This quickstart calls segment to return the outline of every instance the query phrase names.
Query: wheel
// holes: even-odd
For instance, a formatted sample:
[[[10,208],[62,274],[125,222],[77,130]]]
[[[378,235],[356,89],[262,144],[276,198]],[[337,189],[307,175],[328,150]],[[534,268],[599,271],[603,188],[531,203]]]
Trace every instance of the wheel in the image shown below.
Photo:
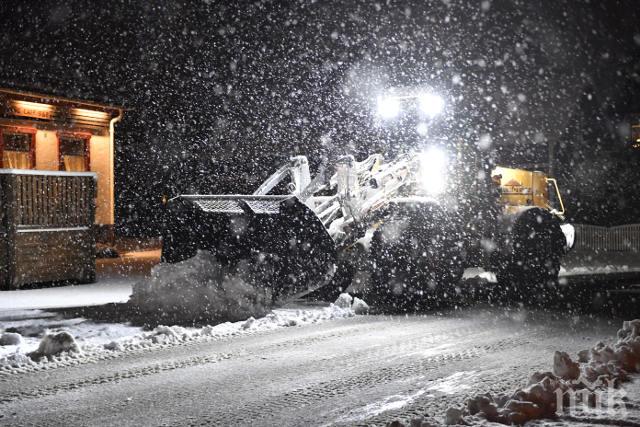
[[[453,286],[461,279],[463,266],[459,248],[451,237],[456,235],[454,230],[449,229],[443,210],[435,203],[411,203],[394,206],[383,222],[374,233],[371,243],[370,256],[372,270],[368,293],[374,301],[405,311],[419,309],[431,300],[440,300],[452,293]]]
[[[337,258],[335,273],[327,285],[308,295],[307,298],[312,300],[321,301],[333,302],[341,293],[346,292],[351,284],[357,269],[357,259],[353,259],[355,256],[352,250],[347,250],[347,251],[340,253]]]
[[[553,296],[553,290],[557,284],[560,267],[560,259],[563,248],[562,233],[559,222],[551,213],[540,208],[532,208],[523,212],[515,219],[511,232],[511,251],[503,260],[497,270],[497,278],[499,283],[506,291],[507,297],[528,302],[537,300],[541,302]]]

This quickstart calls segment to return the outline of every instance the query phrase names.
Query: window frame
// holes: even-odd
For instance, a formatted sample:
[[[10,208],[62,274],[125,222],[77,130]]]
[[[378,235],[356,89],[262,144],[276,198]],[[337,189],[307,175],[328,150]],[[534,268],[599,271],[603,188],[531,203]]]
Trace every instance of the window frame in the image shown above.
[[[36,144],[36,134],[37,130],[33,128],[29,128],[12,126],[0,126],[0,169],[4,168],[3,160],[5,143],[4,142],[5,136],[4,138],[5,133],[17,133],[26,134],[30,136],[29,152],[30,166],[29,170],[33,170],[36,169],[36,152],[35,148]]]
[[[91,171],[90,146],[90,140],[92,135],[88,133],[80,132],[58,131],[56,135],[58,146],[58,170],[64,172],[66,171],[64,163],[64,160],[61,148],[61,140],[66,138],[69,139],[80,139],[84,141],[84,148],[85,168],[83,172]]]

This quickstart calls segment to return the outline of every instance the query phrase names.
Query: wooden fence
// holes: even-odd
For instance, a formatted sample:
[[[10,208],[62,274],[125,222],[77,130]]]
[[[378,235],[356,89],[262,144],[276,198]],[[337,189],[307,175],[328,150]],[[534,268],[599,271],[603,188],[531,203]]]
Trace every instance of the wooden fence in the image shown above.
[[[629,224],[612,227],[605,227],[582,224],[573,224],[576,230],[576,239],[574,249],[580,251],[593,251],[600,252],[604,251],[613,252],[640,252],[640,224]]]
[[[40,171],[0,170],[0,288],[17,288],[30,283],[72,280],[91,283],[95,277],[95,242],[92,230],[95,216],[96,176],[92,173],[72,173]]]

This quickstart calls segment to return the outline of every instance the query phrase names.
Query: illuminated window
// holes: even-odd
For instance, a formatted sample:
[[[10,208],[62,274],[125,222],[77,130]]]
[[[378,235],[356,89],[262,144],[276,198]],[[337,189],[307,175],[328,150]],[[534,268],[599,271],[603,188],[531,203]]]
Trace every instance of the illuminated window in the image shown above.
[[[31,169],[35,168],[35,134],[17,130],[3,129],[0,133],[1,137],[0,144],[1,162],[0,167],[12,169]]]
[[[90,170],[89,155],[89,138],[80,136],[63,135],[59,137],[59,162],[61,171],[74,172],[82,172]]]

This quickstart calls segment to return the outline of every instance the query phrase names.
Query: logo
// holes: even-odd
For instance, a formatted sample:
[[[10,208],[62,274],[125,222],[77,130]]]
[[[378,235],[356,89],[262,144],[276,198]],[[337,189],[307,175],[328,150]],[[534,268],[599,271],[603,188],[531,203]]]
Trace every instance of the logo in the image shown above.
[[[557,407],[556,416],[565,415],[606,414],[610,416],[625,416],[627,412],[624,400],[627,394],[624,390],[616,386],[616,380],[612,378],[598,379],[593,382],[589,381],[581,375],[568,389],[557,388],[555,391]]]

